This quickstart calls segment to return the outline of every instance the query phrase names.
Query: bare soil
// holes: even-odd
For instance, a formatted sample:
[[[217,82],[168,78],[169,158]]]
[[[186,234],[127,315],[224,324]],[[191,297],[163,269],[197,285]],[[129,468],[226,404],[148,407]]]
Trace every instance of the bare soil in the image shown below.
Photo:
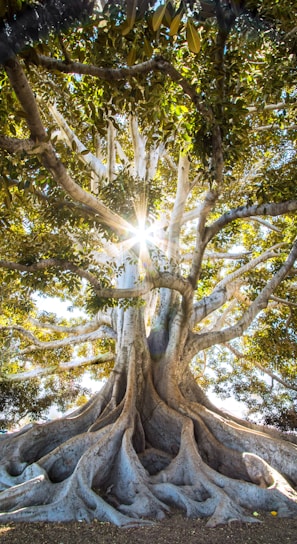
[[[178,513],[164,520],[145,527],[120,529],[108,523],[95,522],[89,523],[82,522],[60,523],[24,523],[4,525],[0,526],[0,542],[7,544],[112,544],[217,544],[297,544],[297,518],[280,519],[269,514],[261,515],[257,518],[262,523],[247,523],[233,522],[228,525],[220,526],[213,529],[207,528],[205,520],[188,519]]]

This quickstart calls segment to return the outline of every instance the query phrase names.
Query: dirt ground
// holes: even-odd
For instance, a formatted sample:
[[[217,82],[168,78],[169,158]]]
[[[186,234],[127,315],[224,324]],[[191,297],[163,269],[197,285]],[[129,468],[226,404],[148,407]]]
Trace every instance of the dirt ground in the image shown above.
[[[291,519],[279,519],[270,515],[258,516],[262,523],[244,523],[233,522],[228,525],[220,526],[213,529],[206,528],[206,520],[188,519],[176,513],[171,517],[150,526],[138,528],[120,529],[110,524],[97,522],[87,523],[83,522],[59,523],[27,523],[0,525],[0,542],[4,544],[130,544],[250,544],[297,544],[297,518]]]

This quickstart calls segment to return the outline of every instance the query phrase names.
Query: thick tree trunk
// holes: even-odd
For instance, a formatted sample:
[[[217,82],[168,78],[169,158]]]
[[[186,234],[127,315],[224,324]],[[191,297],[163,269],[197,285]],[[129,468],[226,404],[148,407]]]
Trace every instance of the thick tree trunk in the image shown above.
[[[84,407],[61,419],[39,425],[35,424],[17,433],[1,437],[1,469],[0,520],[4,522],[17,521],[60,521],[97,519],[121,525],[144,523],[164,517],[172,506],[183,510],[187,516],[207,516],[209,526],[235,519],[256,521],[252,514],[255,510],[277,511],[280,516],[297,516],[296,470],[297,446],[275,431],[270,433],[226,416],[213,409],[188,372],[184,373],[182,381],[177,372],[172,373],[173,361],[155,360],[151,358],[143,327],[140,309],[129,308],[118,322],[119,348],[117,362],[109,382]],[[171,374],[165,374],[171,366]]]

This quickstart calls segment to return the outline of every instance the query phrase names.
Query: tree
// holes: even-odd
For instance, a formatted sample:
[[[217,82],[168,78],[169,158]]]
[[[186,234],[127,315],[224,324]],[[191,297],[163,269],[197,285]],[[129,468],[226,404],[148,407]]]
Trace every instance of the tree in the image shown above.
[[[296,159],[294,22],[289,4],[285,8],[278,2],[205,2],[174,5],[171,1],[137,20],[137,9],[126,18],[116,3],[87,24],[50,37],[18,57],[9,57],[2,72],[2,118],[6,120],[0,139],[2,165],[2,195],[1,222],[4,235],[0,263],[3,273],[1,331],[15,368],[10,377],[26,378],[84,365],[115,363],[102,390],[70,415],[1,438],[1,521],[97,519],[122,525],[144,523],[146,518],[161,519],[174,505],[190,516],[207,516],[209,526],[235,519],[252,521],[253,510],[274,510],[283,516],[296,516],[296,437],[237,419],[213,407],[196,378],[206,357],[220,359],[220,346],[226,347],[237,359],[259,364],[266,337],[286,320],[292,339],[295,329],[296,228],[293,220],[297,205],[294,179]],[[38,314],[33,294],[62,295],[86,310],[90,319],[80,323],[57,322],[52,315]],[[273,376],[294,388],[294,375],[281,379],[283,368],[293,366],[290,338]],[[9,379],[9,363],[4,374]]]

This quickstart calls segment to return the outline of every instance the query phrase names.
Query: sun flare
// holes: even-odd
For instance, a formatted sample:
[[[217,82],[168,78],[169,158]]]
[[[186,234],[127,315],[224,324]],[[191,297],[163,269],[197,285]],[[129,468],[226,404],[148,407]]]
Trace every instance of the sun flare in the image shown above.
[[[145,227],[145,222],[141,220],[138,225],[133,231],[133,235],[132,238],[134,242],[134,239],[136,244],[143,245],[150,241],[150,229]]]

